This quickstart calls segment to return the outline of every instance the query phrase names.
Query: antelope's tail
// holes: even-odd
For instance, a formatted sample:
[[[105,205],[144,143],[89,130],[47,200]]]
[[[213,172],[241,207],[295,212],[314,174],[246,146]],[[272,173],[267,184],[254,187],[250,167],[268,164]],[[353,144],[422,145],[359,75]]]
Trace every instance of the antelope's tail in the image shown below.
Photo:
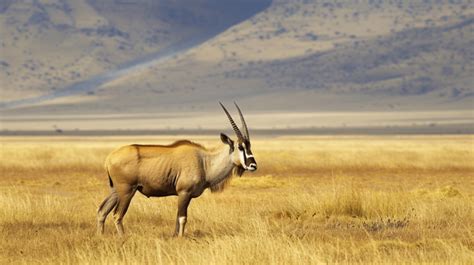
[[[110,187],[113,188],[114,187],[113,182],[110,175],[108,168],[107,171],[109,182]]]

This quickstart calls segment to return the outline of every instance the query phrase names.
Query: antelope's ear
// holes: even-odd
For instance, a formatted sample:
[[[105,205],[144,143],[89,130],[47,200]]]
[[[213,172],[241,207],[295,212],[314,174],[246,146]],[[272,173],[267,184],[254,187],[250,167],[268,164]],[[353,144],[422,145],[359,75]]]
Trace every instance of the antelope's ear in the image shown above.
[[[222,133],[220,135],[221,140],[224,144],[228,144],[231,148],[232,150],[234,147],[234,141],[229,138],[226,134]]]

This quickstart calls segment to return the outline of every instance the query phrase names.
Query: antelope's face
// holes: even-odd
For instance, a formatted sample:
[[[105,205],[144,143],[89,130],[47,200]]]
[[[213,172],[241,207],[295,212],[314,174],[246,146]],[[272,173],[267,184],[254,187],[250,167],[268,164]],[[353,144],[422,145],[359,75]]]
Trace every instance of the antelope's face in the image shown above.
[[[247,126],[244,118],[240,109],[234,101],[234,103],[239,113],[242,125],[242,132],[236,125],[231,116],[225,107],[220,103],[229,120],[238,139],[236,147],[233,142],[229,137],[224,134],[221,134],[221,140],[230,146],[230,153],[232,156],[232,160],[235,165],[249,171],[255,171],[257,168],[257,163],[251,150],[250,139]]]
[[[245,141],[241,143],[238,143],[238,147],[236,151],[238,152],[240,165],[241,166],[246,170],[251,171],[255,171],[257,168],[257,164],[251,149],[250,141]]]
[[[251,146],[250,141],[239,141],[236,145],[226,134],[221,134],[221,141],[225,144],[229,145],[229,154],[234,165],[248,171],[255,171],[257,168],[257,163],[253,154],[251,150]]]

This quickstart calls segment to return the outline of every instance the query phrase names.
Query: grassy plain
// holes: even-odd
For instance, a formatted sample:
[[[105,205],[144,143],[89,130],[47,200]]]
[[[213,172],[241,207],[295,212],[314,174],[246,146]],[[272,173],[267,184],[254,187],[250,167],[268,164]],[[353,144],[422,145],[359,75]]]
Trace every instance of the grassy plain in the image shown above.
[[[253,150],[259,165],[259,171],[233,180],[230,186],[221,194],[206,193],[191,202],[186,237],[181,239],[172,237],[176,207],[176,197],[148,199],[137,193],[124,220],[127,237],[121,241],[117,236],[111,220],[107,220],[105,237],[95,235],[95,214],[97,206],[108,193],[108,183],[102,165],[107,153],[125,143],[170,143],[177,137],[121,138],[102,137],[78,138],[0,138],[0,263],[75,264],[145,264],[295,264],[418,263],[473,264],[474,260],[474,136],[441,136],[293,137],[261,138],[253,140]],[[186,137],[209,146],[218,144],[218,137],[207,138]]]

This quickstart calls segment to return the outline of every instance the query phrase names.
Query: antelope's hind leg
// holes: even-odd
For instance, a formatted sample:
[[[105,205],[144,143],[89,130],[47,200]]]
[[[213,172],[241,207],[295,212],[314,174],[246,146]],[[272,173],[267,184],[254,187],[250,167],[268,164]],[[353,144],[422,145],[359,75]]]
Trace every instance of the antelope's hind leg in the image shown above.
[[[104,200],[99,207],[97,211],[97,233],[99,234],[103,234],[104,232],[104,224],[106,219],[108,215],[117,204],[118,202],[118,194],[117,194],[114,189]]]
[[[119,236],[123,236],[124,235],[124,231],[123,224],[122,225],[123,218],[127,211],[131,201],[137,189],[137,187],[132,187],[127,185],[122,187],[117,187],[118,199],[118,203],[116,207],[115,208],[114,213],[115,225]]]

